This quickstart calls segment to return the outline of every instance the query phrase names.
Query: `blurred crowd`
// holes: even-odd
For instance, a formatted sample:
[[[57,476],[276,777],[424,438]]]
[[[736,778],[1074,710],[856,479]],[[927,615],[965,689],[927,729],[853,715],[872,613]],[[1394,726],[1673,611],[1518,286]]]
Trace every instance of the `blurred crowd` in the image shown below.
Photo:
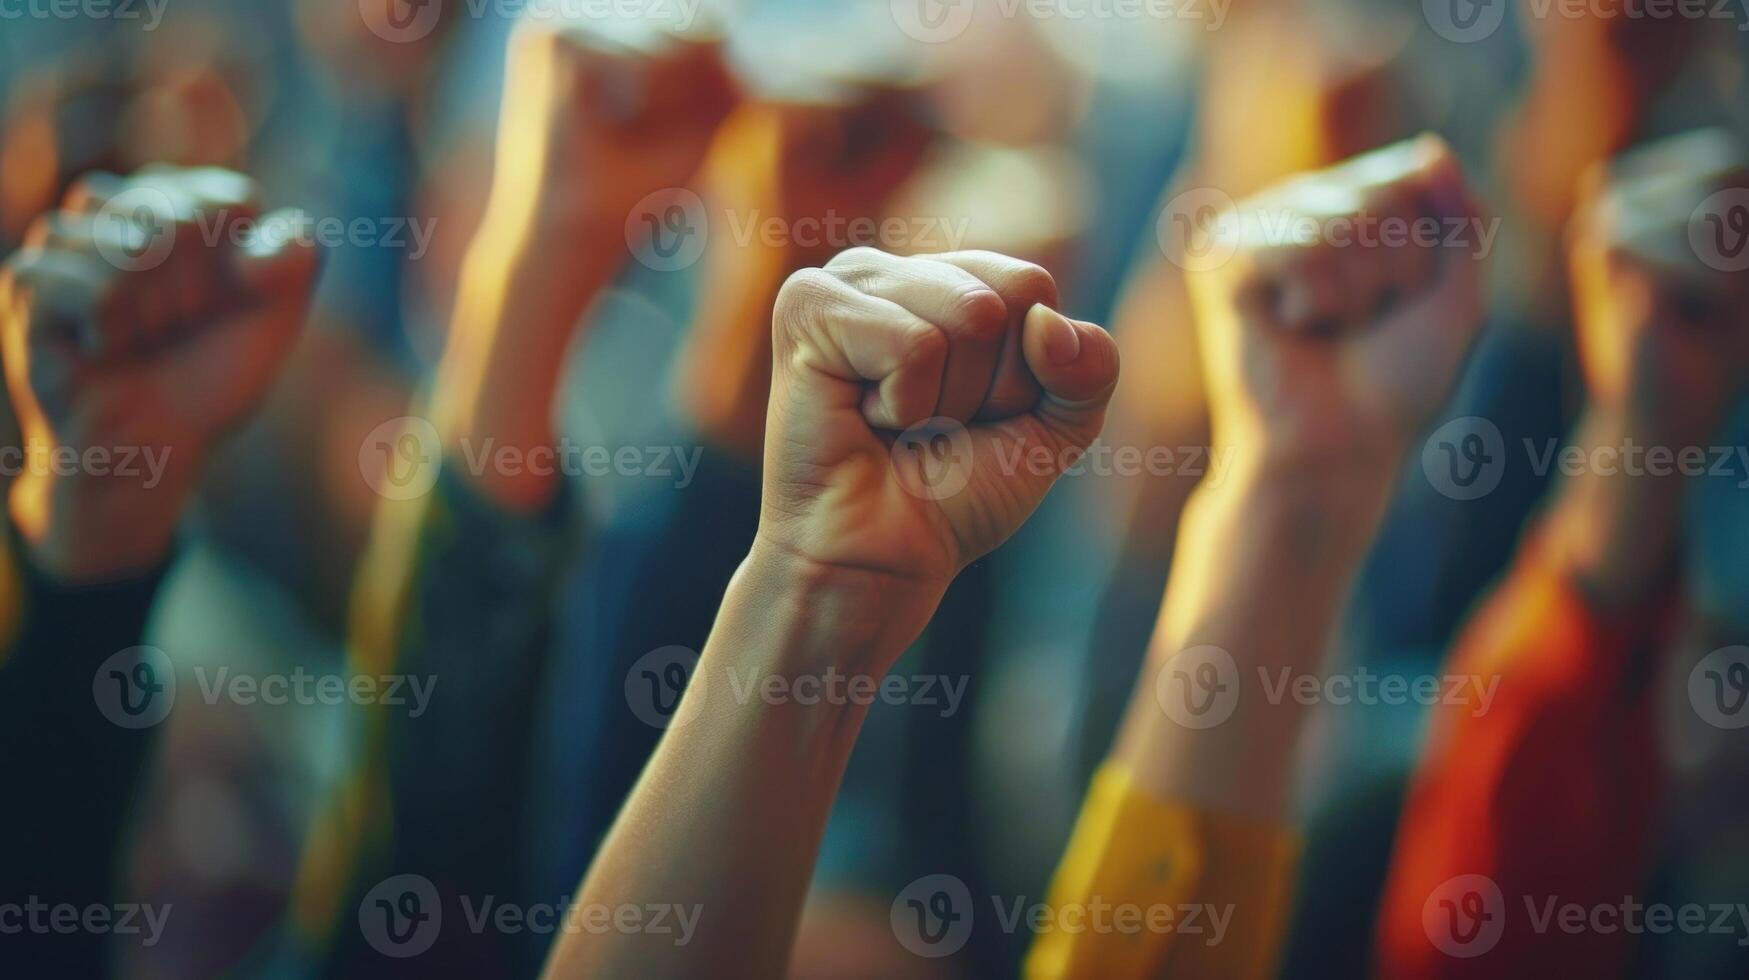
[[[1748,272],[1748,12],[1688,4],[1341,0],[1182,0],[1167,4],[873,0],[276,0],[0,5],[0,296],[9,514],[0,660],[0,975],[386,976],[674,975],[669,967],[566,969],[551,953],[570,905],[660,742],[709,723],[677,714],[738,569],[770,522],[786,353],[772,339],[786,281],[862,247],[901,257],[989,251],[1049,270],[1051,308],[1110,330],[1123,370],[1100,434],[1011,541],[960,569],[868,708],[823,828],[787,966],[798,977],[1543,975],[1742,976],[1749,967],[1749,560]],[[1187,954],[1190,935],[1098,941],[1001,913],[1075,896],[1148,904],[1141,844],[1114,844],[1124,823],[1191,841],[1158,860],[1162,878],[1202,862],[1201,905],[1239,909],[1223,954]],[[1314,214],[1390,214],[1408,192],[1486,269],[1473,283],[1384,256],[1418,249],[1252,247],[1222,214]],[[1315,678],[1291,720],[1235,715],[1187,785],[1151,750],[1184,684],[1217,676],[1268,699],[1274,661],[1247,658],[1243,640],[1297,651],[1281,682]],[[1328,365],[1329,400],[1294,389],[1307,364],[1255,354],[1249,303],[1275,310],[1281,330],[1332,341],[1430,281],[1450,329]],[[1300,510],[1283,527],[1222,509],[1297,407],[1300,439],[1364,516]],[[87,518],[29,454],[75,433],[139,452],[147,502]],[[178,339],[224,290],[180,258],[214,207],[249,216],[236,239],[249,349]],[[54,255],[82,233],[122,272],[161,278],[124,328],[83,327],[53,298],[85,287]],[[7,930],[37,900],[143,910],[140,934]],[[373,922],[412,888],[432,889],[443,927],[413,954]],[[1632,911],[1564,931],[1561,907],[1607,903]],[[1697,907],[1708,926],[1652,928],[1642,910]],[[86,366],[152,357],[92,395]],[[149,220],[158,200],[192,220],[163,242]],[[1596,453],[1641,440],[1649,475]],[[1270,826],[1186,831],[1215,810]],[[1160,811],[1126,809],[1123,765]],[[1456,916],[1508,926],[1476,947]],[[749,886],[744,902],[782,906],[783,891]],[[757,838],[727,834],[710,847],[758,852]]]

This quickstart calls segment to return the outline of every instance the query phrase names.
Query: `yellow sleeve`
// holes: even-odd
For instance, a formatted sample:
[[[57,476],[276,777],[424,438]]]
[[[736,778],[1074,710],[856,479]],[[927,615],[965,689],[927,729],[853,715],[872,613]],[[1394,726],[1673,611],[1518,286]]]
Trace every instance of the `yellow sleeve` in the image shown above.
[[[1139,789],[1124,770],[1108,762],[1095,777],[1050,890],[1048,905],[1054,912],[1030,949],[1024,972],[1027,980],[1187,977],[1262,978],[1272,974],[1286,925],[1300,846],[1298,833],[1289,828],[1240,819],[1152,798]]]

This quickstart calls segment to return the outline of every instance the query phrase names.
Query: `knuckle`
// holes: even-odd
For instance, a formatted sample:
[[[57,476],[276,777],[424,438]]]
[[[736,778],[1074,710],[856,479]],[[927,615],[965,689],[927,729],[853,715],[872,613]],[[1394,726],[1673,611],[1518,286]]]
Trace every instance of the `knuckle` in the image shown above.
[[[946,335],[940,330],[924,321],[918,320],[899,328],[903,331],[900,359],[905,366],[928,365],[945,359],[949,345]]]
[[[821,268],[806,268],[791,274],[779,290],[774,306],[774,328],[780,336],[818,317],[835,296],[837,279]]]
[[[1054,305],[1058,298],[1058,287],[1053,276],[1042,267],[1030,262],[1015,260],[1015,269],[1013,276],[1016,290],[1023,296]]]
[[[838,252],[825,265],[825,270],[848,276],[866,276],[879,266],[882,261],[888,258],[886,254],[870,246],[859,245]]]
[[[1002,298],[986,285],[980,282],[955,287],[954,295],[947,305],[956,332],[972,340],[985,341],[998,339],[1005,333],[1008,310]]]

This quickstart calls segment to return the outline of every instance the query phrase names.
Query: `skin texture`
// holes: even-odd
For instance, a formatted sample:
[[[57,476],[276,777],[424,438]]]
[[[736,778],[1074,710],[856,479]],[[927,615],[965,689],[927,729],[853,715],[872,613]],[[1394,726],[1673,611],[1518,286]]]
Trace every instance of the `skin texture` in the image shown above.
[[[283,234],[289,212],[261,217],[254,184],[242,175],[220,170],[157,169],[126,179],[94,173],[75,186],[61,209],[40,219],[0,274],[0,330],[7,380],[27,447],[75,453],[139,451],[165,454],[161,479],[117,473],[99,474],[96,467],[30,466],[10,487],[9,510],[35,564],[69,582],[112,581],[143,573],[161,562],[209,450],[256,407],[273,380],[303,321],[318,264],[314,247]],[[138,222],[138,202],[149,202],[155,214],[149,233]]]
[[[818,842],[866,708],[857,704],[741,695],[723,678],[731,671],[787,682],[835,672],[877,681],[923,628],[955,573],[1005,540],[1037,506],[1056,478],[1098,434],[1117,375],[1117,347],[1101,329],[1054,313],[1055,284],[1041,268],[991,253],[970,252],[906,259],[854,248],[820,269],[799,271],[780,292],[773,319],[773,381],[768,418],[762,517],[756,543],[727,591],[715,628],[672,724],[582,886],[579,902],[589,905],[669,903],[701,911],[697,935],[683,948],[662,935],[564,935],[547,963],[548,976],[777,976],[784,972]],[[892,450],[899,431],[936,416],[962,426],[971,451],[955,457],[970,469],[959,492],[934,499],[911,492],[904,456]],[[997,453],[1041,446],[1058,462],[1047,468],[1004,467]]]
[[[1339,230],[1363,215],[1377,221],[1469,221],[1479,216],[1448,148],[1424,136],[1264,190],[1207,230],[1226,259],[1200,264],[1187,274],[1208,391],[1213,446],[1235,448],[1234,474],[1196,491],[1187,508],[1160,620],[1114,756],[1155,797],[1274,822],[1288,817],[1289,785],[1304,709],[1291,702],[1269,705],[1253,682],[1259,668],[1319,672],[1336,618],[1382,517],[1398,462],[1449,391],[1479,326],[1481,261],[1474,246],[1389,248],[1342,242]],[[1217,646],[1237,663],[1240,695],[1232,718],[1206,730],[1182,726],[1162,709],[1167,700],[1184,694],[1161,677],[1181,651],[1205,645]],[[1270,230],[1309,223],[1321,231],[1295,240]]]

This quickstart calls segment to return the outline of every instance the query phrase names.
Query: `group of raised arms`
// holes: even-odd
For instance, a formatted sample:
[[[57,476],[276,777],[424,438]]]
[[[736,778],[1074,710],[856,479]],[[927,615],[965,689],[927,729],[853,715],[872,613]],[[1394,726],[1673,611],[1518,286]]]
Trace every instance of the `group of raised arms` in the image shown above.
[[[919,246],[835,235],[833,220],[929,213],[913,177],[941,163],[942,124],[916,109],[927,82],[844,76],[805,86],[770,64],[765,78],[735,65],[719,36],[531,19],[508,39],[490,175],[450,261],[430,367],[373,410],[317,379],[354,371],[347,346],[312,328],[342,257],[301,230],[312,216],[238,166],[151,164],[75,175],[0,267],[0,350],[21,464],[9,474],[0,554],[0,976],[169,975],[142,967],[142,935],[204,965],[189,976],[956,977],[1018,972],[1029,979],[1322,975],[1309,949],[1383,977],[1633,976],[1690,906],[1657,897],[1669,849],[1671,711],[1698,712],[1726,737],[1749,721],[1749,648],[1696,612],[1691,569],[1701,548],[1744,542],[1697,519],[1695,501],[1749,382],[1749,161],[1725,113],[1661,126],[1651,89],[1666,82],[1626,41],[1544,41],[1508,139],[1519,156],[1483,176],[1377,67],[1327,64],[1300,75],[1279,21],[1236,9],[1208,46],[1186,159],[1139,221],[1058,228],[1072,183],[1004,149],[932,189],[980,200],[972,235]],[[139,814],[168,760],[239,752],[237,728],[176,729],[200,701],[273,705],[279,697],[363,706],[327,727],[335,771],[303,802],[288,851],[207,814],[151,836]],[[225,609],[223,592],[170,616],[198,540],[271,538],[316,556],[345,658],[304,689],[227,652],[188,661],[158,636],[264,613]],[[1049,741],[1027,710],[999,706],[979,672],[1087,595],[1094,549],[1112,580],[1093,601],[1082,736]],[[572,450],[568,406],[594,381],[625,394],[614,417],[654,416],[680,404],[697,455],[672,461],[692,483],[632,505]],[[284,885],[217,942],[200,901],[124,902],[178,847],[234,860]],[[1353,744],[1318,719],[1366,697],[1427,707],[1396,736],[1405,776],[1384,801],[1315,784]],[[352,428],[331,439],[371,492],[348,526],[344,506],[237,503],[324,440],[283,438],[285,417],[350,413]],[[1413,582],[1448,583],[1447,610],[1417,623],[1431,668],[1370,676],[1347,652],[1356,595],[1407,618],[1423,614]],[[624,303],[626,281],[691,266],[672,260],[708,207],[712,235],[677,352],[658,366],[625,339],[664,329],[658,304]],[[823,902],[835,861],[940,832],[940,874],[910,866],[871,901]],[[1013,905],[997,883],[1026,877],[963,853],[980,835],[954,821],[1031,828],[1056,849],[1047,888]],[[923,725],[890,754],[889,702],[918,702],[919,657],[979,709],[975,728]],[[1100,303],[1065,243],[1147,226],[1117,302]],[[1203,446],[1198,470],[1107,479],[1088,491],[1057,484],[1152,447]],[[1000,689],[1029,703],[1069,700],[1058,669],[1018,671]],[[1042,766],[1050,777],[991,788],[990,743],[1011,766]],[[1289,147],[1289,100],[1304,96],[1319,137]],[[1546,487],[1515,483],[1551,429]],[[1004,590],[1026,596],[1020,628],[1001,628]],[[789,242],[764,244],[757,222],[781,215]],[[859,741],[895,771],[858,773]],[[156,811],[218,804],[184,789]],[[0,152],[0,185],[32,178]],[[1502,324],[1509,310],[1572,329]],[[1056,824],[1050,780],[1073,787]]]

